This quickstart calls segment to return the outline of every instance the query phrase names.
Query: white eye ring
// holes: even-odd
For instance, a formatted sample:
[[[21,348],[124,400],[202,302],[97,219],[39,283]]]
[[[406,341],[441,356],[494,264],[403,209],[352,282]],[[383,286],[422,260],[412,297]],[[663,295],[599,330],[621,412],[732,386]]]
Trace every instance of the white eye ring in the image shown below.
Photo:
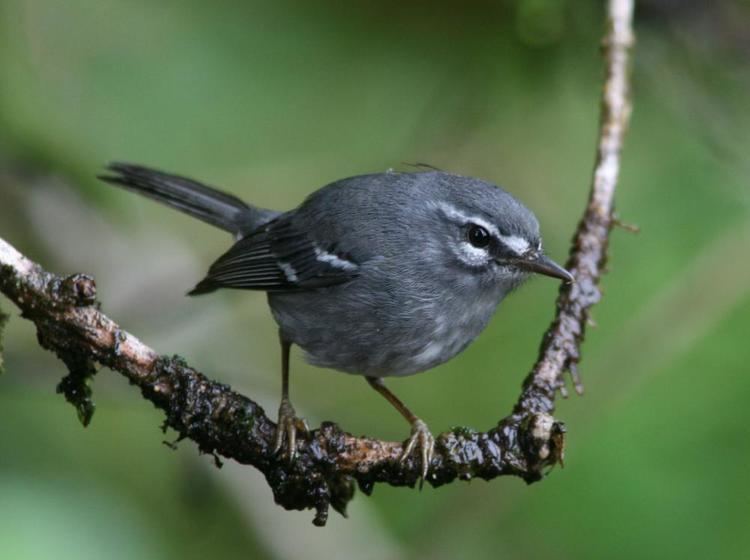
[[[465,264],[471,267],[481,267],[486,266],[490,259],[488,247],[481,248],[474,246],[469,241],[463,241],[458,244],[456,252],[457,257]]]

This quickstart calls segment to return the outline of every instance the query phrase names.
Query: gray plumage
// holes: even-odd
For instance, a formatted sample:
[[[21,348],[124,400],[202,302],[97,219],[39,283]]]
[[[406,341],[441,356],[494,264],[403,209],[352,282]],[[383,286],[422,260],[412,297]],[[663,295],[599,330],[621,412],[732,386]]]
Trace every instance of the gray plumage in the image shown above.
[[[468,263],[458,247],[466,243],[466,228],[477,221],[494,226],[502,237],[523,239],[532,250],[540,249],[539,225],[534,215],[509,193],[485,181],[433,170],[407,173],[391,172],[359,176],[337,181],[313,193],[297,208],[285,213],[258,209],[224,193],[185,178],[127,164],[112,164],[104,180],[136,191],[231,232],[240,240],[212,266],[206,278],[190,293],[196,295],[222,288],[266,290],[273,315],[284,337],[304,350],[311,364],[374,377],[408,375],[429,369],[457,355],[485,328],[500,301],[528,276],[528,271],[490,259],[486,262]]]
[[[197,295],[223,288],[266,290],[270,307],[279,326],[282,351],[282,394],[275,448],[280,450],[285,437],[293,459],[297,430],[307,431],[303,421],[297,418],[288,396],[288,356],[291,343],[301,347],[312,364],[361,375],[410,422],[413,432],[404,449],[404,458],[419,446],[422,453],[423,477],[427,475],[435,442],[425,424],[384,386],[381,377],[415,374],[441,364],[466,348],[486,326],[500,301],[534,271],[571,282],[571,275],[543,254],[538,222],[532,212],[507,192],[485,181],[434,170],[408,173],[390,172],[353,177],[337,181],[311,194],[298,208],[284,213],[252,207],[235,197],[186,178],[128,164],[117,163],[109,166],[110,174],[100,177],[107,182],[142,194],[234,234],[236,243],[211,266],[206,276],[189,294]]]
[[[287,337],[304,350],[310,363],[351,373],[380,377],[407,375],[430,369],[459,353],[484,329],[501,299],[525,278],[525,273],[510,273],[495,266],[469,267],[455,255],[452,248],[466,236],[462,225],[446,218],[439,205],[445,202],[468,216],[480,216],[507,233],[525,236],[538,243],[539,231],[536,218],[508,193],[486,182],[435,171],[412,173],[389,173],[361,176],[339,181],[314,193],[293,214],[294,225],[307,232],[317,245],[358,265],[357,275],[346,283],[304,292],[271,292],[268,299],[274,316]]]
[[[234,196],[220,191],[188,178],[162,172],[142,166],[124,163],[112,163],[107,168],[111,173],[97,176],[101,180],[137,193],[172,207],[212,225],[228,231],[238,237],[242,237],[266,222],[280,214],[280,212],[250,206]]]

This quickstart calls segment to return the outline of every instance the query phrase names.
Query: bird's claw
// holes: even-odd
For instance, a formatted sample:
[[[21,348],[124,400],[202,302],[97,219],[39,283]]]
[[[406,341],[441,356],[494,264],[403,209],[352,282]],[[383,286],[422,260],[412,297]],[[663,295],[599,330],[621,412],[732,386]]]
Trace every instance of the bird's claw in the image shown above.
[[[422,470],[420,481],[420,488],[421,488],[428,474],[431,463],[433,458],[435,441],[425,422],[420,419],[416,419],[412,424],[411,435],[407,442],[400,458],[401,463],[405,461],[418,446],[421,451]]]
[[[298,430],[306,435],[310,432],[307,422],[303,419],[296,416],[296,412],[288,399],[282,399],[279,409],[275,438],[274,454],[281,452],[286,439],[289,462],[293,462],[296,455],[296,439]]]

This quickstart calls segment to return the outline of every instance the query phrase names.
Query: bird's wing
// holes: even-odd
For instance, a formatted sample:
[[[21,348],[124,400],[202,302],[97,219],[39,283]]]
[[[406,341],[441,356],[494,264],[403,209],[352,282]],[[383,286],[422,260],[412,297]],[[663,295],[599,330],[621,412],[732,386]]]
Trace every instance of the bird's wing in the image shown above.
[[[292,291],[318,288],[346,282],[357,276],[360,266],[348,256],[336,253],[335,249],[322,245],[305,232],[294,226],[291,215],[283,215],[238,241],[210,267],[208,274],[189,294],[196,295],[213,291],[219,288],[229,288],[272,291]]]

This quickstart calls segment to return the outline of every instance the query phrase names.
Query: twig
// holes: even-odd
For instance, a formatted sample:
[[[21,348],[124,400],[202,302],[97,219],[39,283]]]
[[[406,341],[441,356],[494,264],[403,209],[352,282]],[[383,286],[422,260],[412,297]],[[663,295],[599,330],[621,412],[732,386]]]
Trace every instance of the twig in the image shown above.
[[[523,392],[514,410],[517,414],[531,411],[550,414],[554,411],[555,390],[560,389],[565,396],[563,373],[570,372],[577,393],[582,394],[583,387],[578,376],[577,365],[580,360],[580,348],[589,319],[590,308],[601,299],[599,281],[605,270],[610,229],[614,226],[614,197],[620,166],[620,156],[631,110],[629,92],[629,53],[634,41],[632,26],[634,0],[610,0],[608,4],[607,30],[603,42],[606,72],[601,105],[600,126],[592,185],[587,206],[576,230],[566,267],[575,277],[576,283],[562,285],[557,301],[557,310],[555,318],[543,337],[538,359],[524,383]]]
[[[255,402],[203,376],[178,357],[162,357],[99,311],[94,280],[82,274],[64,278],[48,273],[0,238],[0,291],[19,307],[23,317],[35,322],[40,345],[58,354],[70,371],[57,388],[77,409],[82,422],[88,423],[93,412],[89,383],[98,363],[123,374],[156,406],[166,413],[165,425],[197,443],[200,451],[254,466],[264,473],[278,503],[288,509],[316,509],[315,524],[324,525],[331,505],[342,514],[353,495],[355,482],[368,495],[376,482],[414,486],[422,471],[418,459],[399,462],[403,444],[356,437],[341,430],[335,423],[325,423],[299,444],[297,458],[293,464],[272,454],[275,425]],[[564,426],[553,418],[555,392],[563,387],[562,375],[569,370],[579,388],[575,369],[589,309],[600,297],[598,285],[606,255],[621,148],[629,114],[627,79],[628,50],[632,42],[632,0],[610,0],[605,44],[607,71],[603,97],[600,136],[593,185],[588,205],[576,232],[568,266],[578,280],[571,286],[562,288],[557,303],[557,316],[543,339],[539,359],[523,386],[522,394],[511,415],[485,434],[460,427],[437,437],[435,458],[427,481],[434,486],[476,477],[488,480],[501,475],[516,475],[531,483],[540,479],[547,468],[562,460]]]

